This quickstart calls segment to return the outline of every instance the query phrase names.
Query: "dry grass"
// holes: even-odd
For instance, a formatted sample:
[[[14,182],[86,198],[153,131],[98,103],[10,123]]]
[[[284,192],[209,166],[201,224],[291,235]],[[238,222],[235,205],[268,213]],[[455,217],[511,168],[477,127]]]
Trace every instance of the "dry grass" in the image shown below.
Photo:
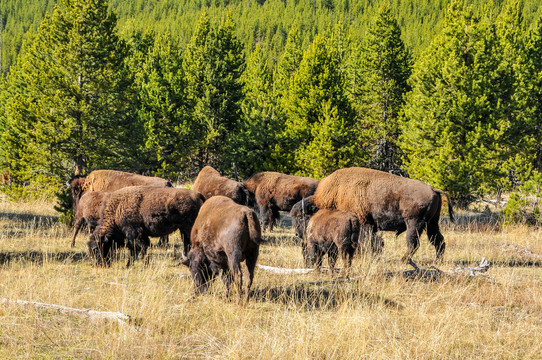
[[[381,259],[355,258],[352,274],[360,277],[358,282],[334,283],[329,274],[276,275],[257,269],[250,303],[246,307],[224,297],[222,284],[215,281],[212,294],[193,298],[191,280],[185,267],[179,266],[175,250],[151,249],[151,265],[146,267],[140,262],[128,270],[123,259],[107,269],[90,267],[86,254],[86,236],[78,236],[75,250],[69,247],[71,230],[55,222],[55,213],[50,203],[10,203],[3,200],[0,204],[0,298],[28,300],[105,311],[117,311],[138,318],[141,324],[139,328],[101,320],[97,321],[47,310],[0,304],[0,358],[129,358],[308,359],[439,359],[443,358],[524,359],[540,358],[542,351],[540,336],[542,328],[542,262],[512,251],[502,244],[514,244],[542,254],[542,231],[523,227],[511,228],[468,226],[445,226],[444,233],[448,245],[444,263],[437,265],[443,269],[476,264],[483,256],[494,264],[489,271],[490,279],[467,279],[445,280],[434,283],[383,277],[386,272],[408,270],[398,261],[405,250],[404,236],[385,235],[385,249]],[[283,227],[265,236],[269,243],[261,247],[259,264],[291,268],[303,267],[301,253],[289,228]],[[424,236],[415,259],[420,266],[431,266],[435,253]],[[314,280],[330,280],[318,285],[306,283]],[[172,240],[179,248],[180,240],[177,235]]]

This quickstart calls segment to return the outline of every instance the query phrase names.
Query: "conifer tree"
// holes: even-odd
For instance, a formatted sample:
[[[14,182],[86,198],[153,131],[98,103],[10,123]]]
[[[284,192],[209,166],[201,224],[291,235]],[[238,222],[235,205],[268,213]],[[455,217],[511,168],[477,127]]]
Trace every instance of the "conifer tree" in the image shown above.
[[[256,172],[265,171],[281,171],[282,159],[276,157],[276,147],[278,143],[278,137],[282,129],[276,110],[277,102],[272,92],[271,75],[261,46],[258,44],[248,60],[246,69],[243,75],[243,79],[245,96],[242,105],[243,120],[241,131],[231,137],[231,153],[237,161],[240,176],[247,177]]]
[[[202,14],[193,36],[187,47],[184,65],[184,70],[187,77],[187,95],[188,107],[193,109],[194,123],[201,127],[205,133],[205,137],[201,144],[199,159],[199,166],[210,164],[221,168],[223,160],[235,162],[227,152],[226,148],[228,135],[239,129],[240,113],[240,106],[243,95],[241,77],[245,65],[242,46],[235,34],[233,21],[229,15],[216,27],[212,27],[206,13]]]
[[[358,77],[354,91],[353,104],[360,119],[360,130],[362,147],[368,154],[367,164],[373,168],[385,171],[401,172],[401,153],[397,144],[400,132],[399,125],[399,117],[403,103],[403,96],[409,89],[407,81],[410,76],[412,63],[410,52],[405,46],[401,38],[401,30],[389,7],[382,7],[370,28],[366,41],[359,46],[358,53],[360,74],[352,74]]]
[[[135,81],[138,91],[140,104],[138,114],[145,131],[145,142],[142,147],[147,162],[146,167],[156,175],[170,178],[178,175],[179,169],[186,168],[190,157],[195,150],[195,140],[202,136],[200,129],[192,124],[186,104],[186,89],[184,75],[182,69],[182,58],[181,53],[170,41],[166,36],[151,37],[153,44],[147,47],[143,47],[144,54],[133,55],[138,58],[132,66],[136,67],[140,70],[135,73]]]
[[[352,109],[344,91],[345,83],[345,77],[339,52],[335,42],[337,38],[328,35],[328,43],[320,36],[316,36],[313,42],[305,52],[298,71],[294,78],[289,97],[289,117],[286,124],[286,133],[295,154],[295,166],[293,170],[300,174],[309,175],[319,177],[327,175],[333,166],[322,166],[330,162],[344,166],[355,163],[355,154],[349,151],[339,151],[338,146],[347,149],[352,149],[352,142],[356,142],[349,135],[341,132],[351,129],[354,125],[354,119]],[[323,151],[324,143],[327,150]]]
[[[503,105],[500,100],[499,62],[495,55],[499,48],[494,28],[488,21],[473,14],[472,10],[463,8],[457,1],[450,5],[446,18],[446,25],[414,67],[411,84],[413,90],[406,96],[405,117],[400,145],[406,154],[406,169],[411,176],[451,192],[456,199],[467,200],[476,192],[488,191],[496,179],[503,176],[502,162],[504,145],[499,141],[510,124],[503,116]]]
[[[64,0],[57,5],[53,13],[45,18],[32,42],[25,46],[17,64],[9,76],[9,99],[5,104],[5,122],[12,131],[3,133],[3,141],[9,149],[5,153],[18,178],[23,181],[34,178],[36,173],[59,180],[67,178],[70,173],[84,173],[91,167],[130,167],[138,135],[136,124],[132,122],[130,78],[124,64],[126,47],[116,34],[116,16],[108,10],[107,2],[103,0]]]

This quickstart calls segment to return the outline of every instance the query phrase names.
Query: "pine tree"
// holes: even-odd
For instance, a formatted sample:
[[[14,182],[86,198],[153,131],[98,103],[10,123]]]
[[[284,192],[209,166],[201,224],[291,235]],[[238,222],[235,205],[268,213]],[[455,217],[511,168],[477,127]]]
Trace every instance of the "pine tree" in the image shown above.
[[[385,171],[391,171],[401,173],[401,153],[397,144],[400,132],[399,125],[399,118],[403,103],[403,95],[410,90],[407,81],[410,76],[412,63],[410,52],[405,46],[401,38],[401,31],[397,22],[393,16],[389,7],[382,7],[370,28],[366,41],[359,46],[358,53],[360,75],[354,72],[353,76],[358,78],[354,90],[353,104],[360,119],[360,129],[362,149],[369,152],[367,162],[370,167]]]
[[[295,154],[295,173],[320,177],[327,175],[333,166],[327,166],[328,163],[344,166],[354,163],[356,155],[349,151],[339,151],[338,147],[352,149],[353,140],[348,135],[336,132],[351,129],[354,125],[354,116],[349,102],[344,91],[345,81],[341,54],[338,50],[337,42],[339,38],[332,36],[327,36],[327,43],[321,36],[316,36],[313,42],[305,52],[298,71],[294,78],[290,92],[288,105],[289,117],[287,121],[285,134],[290,142],[290,147]],[[321,151],[324,144],[327,150]],[[339,143],[339,138],[346,142]]]
[[[229,15],[216,27],[212,27],[205,12],[197,24],[195,32],[187,48],[184,66],[184,70],[187,76],[188,107],[193,109],[194,122],[203,128],[206,135],[202,143],[199,159],[199,166],[210,164],[220,168],[223,161],[235,162],[236,159],[227,153],[227,137],[239,129],[240,105],[243,97],[241,76],[245,66],[242,46],[235,34],[233,21]]]
[[[115,33],[116,16],[108,10],[107,2],[103,0],[67,0],[59,2],[51,16],[46,16],[32,42],[25,46],[17,64],[9,76],[9,101],[5,102],[6,122],[11,131],[3,134],[3,140],[9,149],[4,153],[20,181],[28,181],[38,174],[64,181],[71,173],[84,173],[91,167],[128,167],[131,163],[138,135],[136,124],[132,120],[130,78],[124,65],[126,46]]]
[[[475,193],[487,191],[495,184],[495,180],[504,176],[502,168],[504,145],[499,142],[510,123],[503,117],[503,105],[500,100],[500,89],[499,62],[495,55],[499,48],[494,28],[487,20],[474,15],[471,9],[465,10],[457,1],[450,5],[446,18],[446,25],[414,67],[412,78],[412,91],[406,96],[405,117],[400,145],[406,154],[406,169],[411,176],[451,192],[456,199],[467,200]]]
[[[145,140],[142,150],[146,155],[146,168],[156,175],[173,178],[178,174],[179,170],[187,167],[190,155],[196,150],[194,140],[202,136],[197,127],[192,125],[186,104],[185,81],[182,69],[182,58],[181,53],[169,40],[166,36],[149,37],[153,43],[148,46],[143,45],[143,54],[135,51],[133,67],[140,69],[134,76],[140,103],[138,115],[145,130]],[[142,39],[144,44],[148,40]]]
[[[245,97],[242,104],[243,122],[240,133],[233,135],[231,141],[231,153],[237,161],[240,176],[247,177],[255,172],[266,171],[281,171],[282,159],[275,156],[278,137],[282,130],[281,124],[277,115],[276,106],[276,98],[272,95],[271,76],[261,45],[257,45],[247,63],[247,67],[243,75]]]

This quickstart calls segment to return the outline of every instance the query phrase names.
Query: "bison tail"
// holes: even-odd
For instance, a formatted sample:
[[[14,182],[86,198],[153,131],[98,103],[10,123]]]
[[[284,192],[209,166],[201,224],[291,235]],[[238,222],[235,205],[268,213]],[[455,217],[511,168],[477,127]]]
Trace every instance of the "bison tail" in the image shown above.
[[[254,211],[251,211],[246,214],[245,221],[247,221],[248,228],[250,237],[251,240],[258,244],[262,243],[261,230],[259,221]]]
[[[445,192],[439,189],[433,188],[434,191],[441,195],[444,195],[446,198],[448,205],[448,209],[449,213],[450,221],[454,223],[455,222],[453,208],[452,209],[452,204],[449,197],[448,196]]]

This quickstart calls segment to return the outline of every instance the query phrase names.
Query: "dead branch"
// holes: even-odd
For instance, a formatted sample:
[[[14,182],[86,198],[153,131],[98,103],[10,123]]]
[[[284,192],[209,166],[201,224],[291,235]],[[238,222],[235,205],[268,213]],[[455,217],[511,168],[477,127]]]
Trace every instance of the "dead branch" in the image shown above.
[[[84,316],[94,319],[102,319],[116,321],[122,326],[130,325],[135,326],[136,329],[139,329],[140,320],[124,314],[117,312],[97,311],[89,309],[80,309],[62,306],[63,305],[52,304],[20,300],[12,300],[5,298],[0,298],[0,303],[5,304],[27,306],[31,306],[40,309],[55,310],[60,313],[73,315]]]
[[[489,277],[485,274],[490,267],[490,263],[483,257],[479,265],[475,267],[460,267],[447,271],[443,271],[433,266],[428,269],[419,268],[410,258],[408,264],[415,268],[414,270],[410,270],[399,273],[403,278],[410,279],[418,279],[431,281],[435,281],[445,277],[451,278],[460,276],[469,277],[478,277],[476,276]],[[397,274],[389,273],[388,272],[387,277],[395,276]]]
[[[275,273],[284,275],[285,274],[306,274],[310,272],[314,271],[314,269],[289,269],[269,266],[257,264],[257,267],[263,270]]]

